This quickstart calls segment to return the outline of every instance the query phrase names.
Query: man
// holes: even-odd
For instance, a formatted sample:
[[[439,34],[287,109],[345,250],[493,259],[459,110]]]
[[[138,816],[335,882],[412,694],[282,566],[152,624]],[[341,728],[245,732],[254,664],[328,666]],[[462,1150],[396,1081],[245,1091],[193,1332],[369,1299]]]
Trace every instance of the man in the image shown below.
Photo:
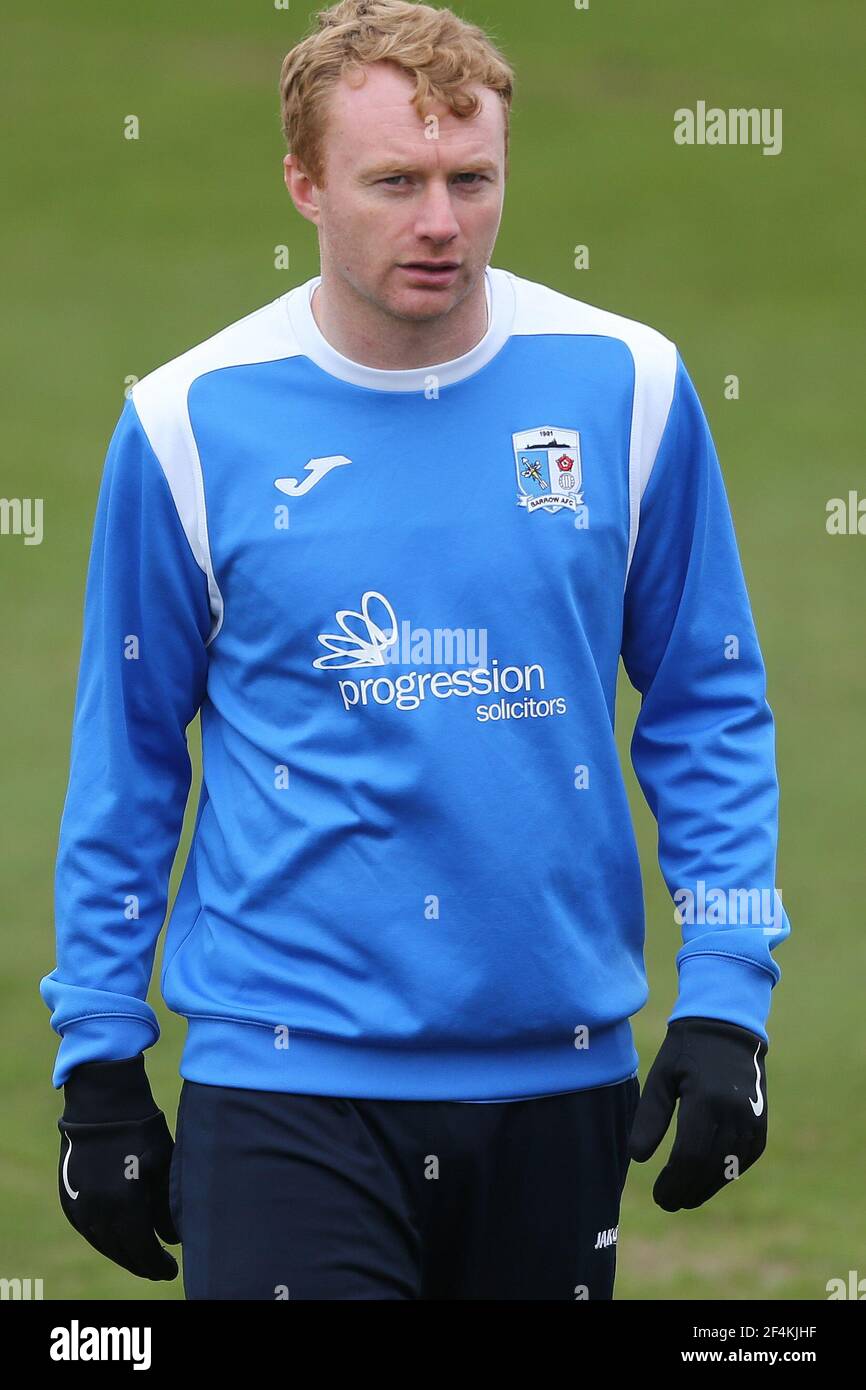
[[[53,1084],[65,1087],[59,1196],[69,1220],[98,1250],[145,1278],[174,1278],[177,1265],[160,1243],[182,1241],[188,1298],[611,1299],[620,1201],[629,1159],[648,1159],[664,1138],[679,1099],[675,1145],[653,1193],[667,1211],[698,1206],[750,1166],[766,1146],[766,1017],[779,970],[770,951],[791,929],[774,893],[777,787],[764,673],[716,453],[699,400],[675,344],[653,329],[489,265],[503,210],[513,73],[483,33],[447,11],[390,0],[344,0],[285,60],[281,79],[288,193],[320,237],[321,273],[143,378],[131,391],[108,449],[91,554],[71,766],[57,865],[58,966],[41,984],[61,1041]],[[641,877],[613,732],[619,656],[643,698],[632,745],[634,767],[658,822],[660,865],[680,911],[679,994],[642,1097],[629,1019],[647,1000]],[[159,1032],[146,996],[191,774],[184,730],[201,710],[203,782],[191,850],[168,928],[161,984],[167,1005],[188,1018],[176,1147],[149,1090],[142,1057]]]

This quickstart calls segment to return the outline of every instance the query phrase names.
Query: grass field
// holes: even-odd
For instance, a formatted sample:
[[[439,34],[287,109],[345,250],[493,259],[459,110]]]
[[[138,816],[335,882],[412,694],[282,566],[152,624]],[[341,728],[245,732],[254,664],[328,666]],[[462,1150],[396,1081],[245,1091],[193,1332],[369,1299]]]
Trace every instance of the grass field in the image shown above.
[[[664,1213],[652,1203],[651,1186],[667,1152],[631,1169],[619,1228],[618,1299],[822,1299],[828,1278],[866,1269],[863,1156],[866,1139],[864,761],[866,537],[827,535],[826,501],[866,485],[863,455],[862,318],[864,187],[861,171],[863,8],[843,0],[697,5],[684,0],[572,7],[568,0],[466,0],[453,8],[491,30],[518,71],[511,177],[494,263],[660,329],[677,342],[706,408],[725,474],[769,677],[783,797],[779,882],[792,924],[770,1018],[768,1151],[740,1181],[696,1212]],[[129,375],[139,376],[319,270],[314,230],[295,213],[283,188],[276,83],[282,54],[303,34],[314,7],[294,0],[288,12],[242,0],[153,0],[142,6],[9,2],[5,8],[4,216],[0,224],[6,327],[0,339],[4,393],[1,496],[44,498],[43,544],[0,535],[3,937],[0,1163],[0,1276],[43,1277],[46,1298],[182,1298],[182,1285],[141,1282],[100,1257],[67,1226],[55,1194],[60,1096],[49,1083],[57,1043],[37,983],[54,964],[52,870],[66,778],[86,560],[102,460]],[[674,997],[678,929],[656,865],[654,823],[628,770],[645,876],[650,1004],[634,1021],[643,1078],[661,1040]],[[702,101],[722,107],[783,108],[783,153],[769,158],[756,147],[679,147],[673,141],[673,111]],[[174,1124],[183,1023],[153,998],[165,1029],[147,1064],[155,1093]],[[624,682],[617,726],[625,760],[637,699]],[[290,271],[274,270],[276,245],[290,246]],[[575,245],[590,246],[590,269],[574,270]],[[127,115],[139,116],[140,139],[122,138]],[[739,376],[740,399],[725,400],[724,378]]]

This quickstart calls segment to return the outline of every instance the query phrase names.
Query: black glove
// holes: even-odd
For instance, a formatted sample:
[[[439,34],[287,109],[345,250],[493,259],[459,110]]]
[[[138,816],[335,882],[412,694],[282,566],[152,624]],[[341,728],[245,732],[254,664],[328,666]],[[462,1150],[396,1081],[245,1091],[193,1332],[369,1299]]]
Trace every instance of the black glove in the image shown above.
[[[675,1141],[668,1162],[658,1175],[653,1190],[654,1201],[665,1211],[697,1208],[751,1166],[765,1150],[767,1135],[767,1107],[765,1065],[767,1044],[752,1031],[722,1020],[700,1017],[675,1019],[668,1027],[667,1036],[647,1076],[630,1135],[629,1157],[643,1163],[654,1153],[667,1131],[679,1096]]]
[[[132,1058],[84,1064],[74,1069],[64,1085],[65,1109],[58,1121],[61,1137],[59,1188],[61,1207],[73,1227],[98,1251],[137,1276],[154,1280],[175,1279],[179,1268],[173,1256],[160,1245],[157,1235],[170,1244],[180,1243],[169,1209],[168,1184],[173,1142],[166,1120],[154,1101],[144,1067],[143,1053]]]

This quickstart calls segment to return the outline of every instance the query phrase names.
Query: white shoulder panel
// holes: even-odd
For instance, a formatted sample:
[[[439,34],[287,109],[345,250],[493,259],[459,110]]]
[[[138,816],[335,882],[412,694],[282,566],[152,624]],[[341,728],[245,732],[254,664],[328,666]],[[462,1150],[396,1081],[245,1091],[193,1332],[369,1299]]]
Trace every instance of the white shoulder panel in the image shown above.
[[[639,528],[640,504],[652,470],[672,403],[677,371],[677,349],[675,343],[650,326],[582,302],[540,283],[512,276],[517,294],[517,307],[513,330],[515,334],[577,334],[618,338],[629,348],[634,365],[634,382],[629,449],[629,539],[626,579],[631,562]]]
[[[201,463],[189,416],[188,397],[191,384],[204,374],[221,368],[272,361],[296,355],[301,351],[290,332],[281,297],[237,321],[141,378],[130,392],[144,430],[167,479],[185,533],[195,559],[207,577],[213,623],[207,644],[215,639],[223,620],[223,602],[212,568]]]

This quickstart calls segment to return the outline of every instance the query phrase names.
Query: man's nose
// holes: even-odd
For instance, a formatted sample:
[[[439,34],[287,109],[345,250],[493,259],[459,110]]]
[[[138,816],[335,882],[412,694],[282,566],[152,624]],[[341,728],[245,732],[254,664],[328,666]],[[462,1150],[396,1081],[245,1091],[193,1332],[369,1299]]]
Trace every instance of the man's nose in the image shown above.
[[[426,185],[418,212],[416,227],[418,234],[432,240],[443,242],[450,240],[459,232],[460,226],[454,212],[451,191],[446,183],[437,181]]]

